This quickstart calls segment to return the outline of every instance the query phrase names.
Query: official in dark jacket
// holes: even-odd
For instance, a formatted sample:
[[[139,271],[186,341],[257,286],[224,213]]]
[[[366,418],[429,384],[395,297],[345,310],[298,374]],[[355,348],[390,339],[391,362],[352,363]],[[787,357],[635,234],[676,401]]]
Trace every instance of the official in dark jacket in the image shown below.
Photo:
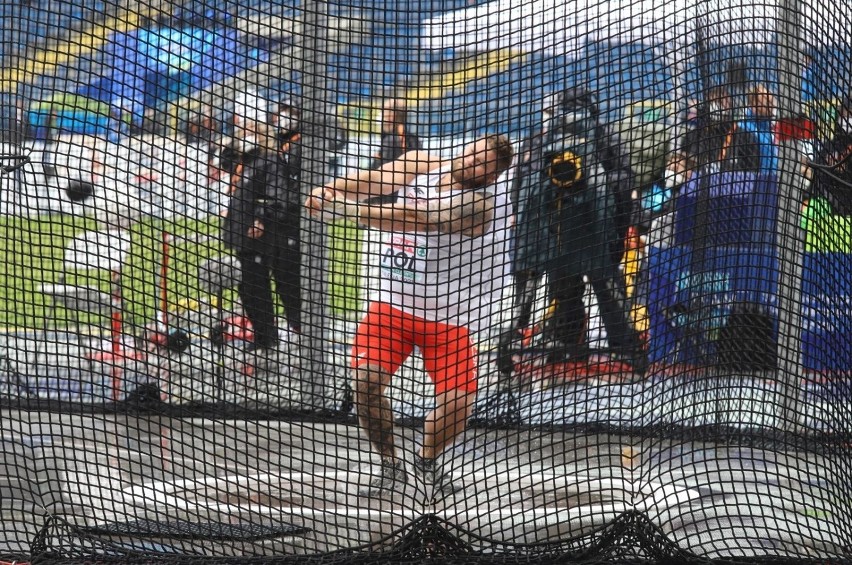
[[[379,151],[374,155],[369,167],[371,169],[376,169],[387,163],[394,161],[408,151],[422,149],[422,145],[418,137],[410,131],[407,118],[408,113],[405,101],[400,99],[389,99],[383,103],[381,115],[381,134]],[[397,201],[397,193],[370,198],[369,203],[393,203]]]
[[[372,170],[396,159],[406,152],[422,148],[419,138],[409,130],[407,107],[404,100],[398,99],[389,99],[383,103],[381,118],[381,134],[380,149],[369,166]]]
[[[299,186],[300,156],[298,143],[281,139],[279,132],[265,123],[249,122],[246,127],[241,156],[232,173],[232,193],[222,225],[222,240],[240,259],[242,277],[238,290],[246,314],[253,326],[255,337],[250,349],[270,348],[276,346],[278,339],[271,279],[275,280],[275,289],[282,303],[289,328],[298,334],[301,330],[301,291],[300,216],[302,207]]]

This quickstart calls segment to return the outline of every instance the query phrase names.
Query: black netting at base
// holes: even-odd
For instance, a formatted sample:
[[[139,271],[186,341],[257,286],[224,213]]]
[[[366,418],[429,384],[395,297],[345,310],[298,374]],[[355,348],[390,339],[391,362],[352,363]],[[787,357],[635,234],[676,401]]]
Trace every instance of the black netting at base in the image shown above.
[[[398,0],[0,0],[0,565],[11,563],[841,563],[852,557],[852,0]]]
[[[22,475],[43,493],[40,498],[57,518],[42,514],[28,518],[43,523],[28,541],[39,561],[200,559],[226,562],[228,557],[258,561],[406,562],[447,560],[600,562],[705,560],[712,552],[720,562],[762,561],[761,552],[772,552],[778,562],[830,562],[848,550],[817,536],[844,503],[832,496],[831,462],[848,457],[848,439],[714,428],[638,430],[628,437],[612,426],[550,428],[513,426],[500,429],[474,421],[466,434],[461,460],[467,459],[463,490],[423,506],[419,484],[402,487],[398,494],[368,500],[353,492],[365,475],[346,468],[346,441],[317,443],[319,437],[346,438],[355,428],[352,419],[319,417],[296,420],[217,423],[199,418],[181,420],[145,413],[96,417],[80,431],[110,422],[138,456],[120,456],[125,447],[100,443],[96,453],[72,455],[46,443],[17,451],[34,468]],[[206,472],[189,481],[181,478],[189,465],[202,472],[205,464],[192,460],[191,453],[218,457],[195,435],[205,433],[224,438],[297,436],[328,454],[323,469],[305,473],[305,465],[288,460],[266,473],[217,474]],[[234,449],[230,457],[233,461],[279,459],[275,453],[292,451],[289,439],[278,444]],[[100,477],[94,461],[115,456],[125,472]],[[400,429],[402,438],[417,434],[423,422],[409,422]],[[735,559],[727,536],[736,536],[740,559]],[[825,470],[818,477],[798,471],[802,466]],[[798,492],[809,498],[795,502]],[[665,517],[656,524],[651,516]],[[663,482],[671,474],[680,478]],[[57,487],[69,490],[60,496]]]
[[[81,528],[84,532],[92,535],[113,536],[123,536],[145,538],[160,538],[165,537],[179,539],[217,540],[232,539],[240,541],[279,537],[304,533],[306,529],[287,524],[264,524],[260,523],[232,524],[196,522],[185,521],[165,523],[151,520],[138,520],[140,521],[107,523],[92,527]]]
[[[528,562],[532,563],[571,562],[583,563],[604,561],[621,563],[638,562],[682,562],[698,559],[675,546],[640,512],[629,512],[621,515],[604,527],[570,543],[544,543],[527,546],[495,546],[484,552],[475,548],[482,541],[432,515],[422,516],[409,525],[380,542],[351,551],[331,553],[320,558],[301,555],[280,555],[267,560],[278,562],[302,562],[361,563],[388,562],[401,563],[442,562],[452,563],[471,562]],[[61,563],[83,558],[71,552],[64,555],[50,538],[78,539],[79,543],[92,546],[85,558],[94,562],[123,559],[168,559],[170,547],[144,540],[160,536],[141,536],[132,543],[111,543],[102,539],[85,537],[71,527],[48,523],[33,544],[38,549],[55,548],[37,556],[37,561]],[[175,549],[174,554],[180,555],[181,562],[193,562],[192,556]],[[198,528],[193,528],[199,533],[198,540],[211,539]],[[103,531],[99,534],[121,534],[119,531]],[[227,559],[207,559],[211,562],[228,562]],[[178,532],[189,530],[184,527],[177,527]],[[249,561],[263,562],[258,557]]]

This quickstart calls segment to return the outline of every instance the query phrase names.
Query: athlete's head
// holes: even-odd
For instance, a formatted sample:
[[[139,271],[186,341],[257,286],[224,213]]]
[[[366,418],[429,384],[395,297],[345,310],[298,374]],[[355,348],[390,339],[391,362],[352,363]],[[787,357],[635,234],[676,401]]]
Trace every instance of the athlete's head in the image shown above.
[[[484,187],[496,181],[498,177],[512,165],[513,150],[510,141],[503,135],[488,135],[464,146],[459,156],[452,160],[452,179],[464,188],[472,189]]]

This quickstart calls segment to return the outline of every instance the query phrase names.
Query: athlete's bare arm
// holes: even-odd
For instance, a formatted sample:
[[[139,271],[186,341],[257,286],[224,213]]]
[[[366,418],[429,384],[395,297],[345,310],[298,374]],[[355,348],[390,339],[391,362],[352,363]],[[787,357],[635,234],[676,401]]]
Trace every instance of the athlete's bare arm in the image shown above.
[[[492,194],[469,190],[455,196],[431,200],[426,205],[418,206],[393,204],[373,205],[360,204],[353,210],[348,210],[350,214],[357,215],[357,220],[362,224],[375,229],[398,232],[457,233],[471,237],[476,237],[485,233],[494,216],[495,200]]]
[[[324,198],[334,197],[355,201],[360,201],[371,197],[389,194],[396,191],[412,182],[416,176],[427,173],[443,165],[443,161],[437,156],[428,152],[419,150],[409,152],[377,169],[359,171],[352,175],[340,178],[314,190],[307,204],[311,207],[311,198],[317,197]]]
[[[483,235],[494,216],[494,199],[492,195],[478,191],[465,191],[455,196],[431,200],[425,205],[381,204],[354,204],[363,199],[393,192],[410,184],[418,176],[441,167],[446,163],[433,155],[423,151],[411,151],[394,161],[374,170],[361,171],[352,176],[338,179],[322,187],[316,188],[305,202],[312,216],[326,215],[328,219],[352,219],[366,226],[383,231],[433,233],[458,233],[472,237]]]
[[[423,201],[416,204],[358,204],[338,197],[332,194],[318,202],[322,209],[311,211],[315,215],[319,214],[332,221],[346,219],[358,222],[362,225],[383,231],[418,233],[456,233],[475,238],[485,233],[494,217],[495,199],[491,193],[467,190],[457,195]]]

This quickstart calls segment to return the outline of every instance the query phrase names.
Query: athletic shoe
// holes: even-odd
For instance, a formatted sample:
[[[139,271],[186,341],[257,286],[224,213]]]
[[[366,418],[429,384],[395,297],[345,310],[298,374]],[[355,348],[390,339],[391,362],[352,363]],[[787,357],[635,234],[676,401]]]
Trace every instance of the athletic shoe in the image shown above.
[[[453,483],[449,474],[442,471],[437,471],[435,459],[427,459],[415,454],[414,461],[414,466],[417,476],[422,480],[425,485],[433,487],[433,496],[437,493],[447,496],[463,490],[463,486],[457,483]]]
[[[366,497],[377,497],[388,493],[401,492],[408,479],[402,460],[398,460],[391,462],[382,462],[380,475],[372,480],[367,487],[359,491],[359,496]]]
[[[435,459],[427,459],[415,454],[414,459],[414,468],[417,476],[425,485],[433,485],[435,482]]]
[[[443,473],[438,475],[434,484],[435,491],[439,492],[445,496],[448,496],[464,490],[463,484],[457,482],[453,482],[450,473]]]

